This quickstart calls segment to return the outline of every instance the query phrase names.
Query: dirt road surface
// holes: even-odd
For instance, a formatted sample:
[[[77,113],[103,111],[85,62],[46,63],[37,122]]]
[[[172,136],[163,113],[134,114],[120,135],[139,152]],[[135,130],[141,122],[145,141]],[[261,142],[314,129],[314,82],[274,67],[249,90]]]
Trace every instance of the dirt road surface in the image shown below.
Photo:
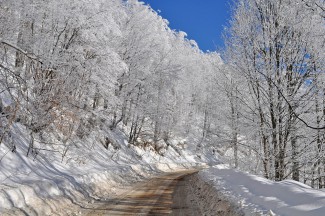
[[[149,180],[145,182],[135,185],[133,189],[113,200],[108,201],[90,209],[88,208],[87,212],[81,215],[96,216],[116,216],[123,215],[127,216],[148,215],[157,216],[161,215],[184,216],[202,216],[200,215],[211,216],[217,215],[226,216],[235,216],[242,215],[234,205],[227,201],[221,199],[208,183],[201,181],[195,173],[199,170],[189,170],[185,171],[171,173],[167,173]]]
[[[198,170],[191,170],[189,171],[184,171],[173,173],[167,173],[161,176],[149,180],[136,186],[130,191],[115,200],[111,201],[104,205],[88,212],[88,216],[113,215],[197,215],[201,215],[198,207],[187,195],[186,185],[183,180],[185,176],[195,173]]]

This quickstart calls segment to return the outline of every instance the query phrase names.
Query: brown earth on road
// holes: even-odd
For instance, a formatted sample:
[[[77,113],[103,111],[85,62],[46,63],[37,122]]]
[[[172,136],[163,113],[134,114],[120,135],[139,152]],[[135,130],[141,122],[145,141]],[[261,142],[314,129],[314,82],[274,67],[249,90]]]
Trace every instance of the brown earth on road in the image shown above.
[[[207,201],[203,198],[201,193],[203,188],[198,188],[193,181],[194,178],[196,182],[196,176],[195,174],[199,170],[189,170],[164,174],[139,184],[130,191],[115,199],[87,211],[86,215],[93,216],[102,216],[106,215],[113,216],[123,215],[127,216],[146,215],[158,215],[189,216],[212,215],[238,215],[232,213],[231,205],[228,205],[226,201],[221,206],[220,203],[216,205],[216,209],[205,210]],[[211,188],[205,188],[205,190],[209,190]],[[210,202],[214,202],[213,200],[209,200]],[[220,207],[222,208],[220,212]]]
[[[129,192],[123,195],[115,200],[110,202],[103,206],[95,209],[88,213],[89,216],[110,215],[168,215],[172,213],[173,201],[173,195],[175,188],[178,183],[185,176],[197,172],[197,170],[192,170],[188,171],[184,171],[172,173],[167,173],[161,176],[153,178],[146,182],[142,183]]]

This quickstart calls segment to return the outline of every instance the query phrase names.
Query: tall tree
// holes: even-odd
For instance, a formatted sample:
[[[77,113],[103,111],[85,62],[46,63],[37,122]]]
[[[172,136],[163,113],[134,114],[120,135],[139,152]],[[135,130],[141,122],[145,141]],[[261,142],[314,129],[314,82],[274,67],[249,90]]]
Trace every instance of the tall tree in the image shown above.
[[[259,132],[263,148],[264,175],[269,178],[280,180],[286,178],[288,174],[292,172],[294,180],[299,180],[299,163],[297,159],[300,150],[299,143],[298,121],[309,108],[308,99],[314,95],[312,78],[318,75],[319,70],[314,67],[315,62],[321,61],[319,50],[315,48],[310,39],[312,37],[319,42],[323,40],[315,30],[314,26],[320,27],[323,22],[320,18],[315,18],[307,6],[303,3],[298,3],[291,1],[272,1],[240,0],[236,5],[227,40],[229,63],[238,73],[244,73],[253,95],[255,110],[254,116],[259,122]],[[291,171],[287,170],[290,163],[292,167]]]

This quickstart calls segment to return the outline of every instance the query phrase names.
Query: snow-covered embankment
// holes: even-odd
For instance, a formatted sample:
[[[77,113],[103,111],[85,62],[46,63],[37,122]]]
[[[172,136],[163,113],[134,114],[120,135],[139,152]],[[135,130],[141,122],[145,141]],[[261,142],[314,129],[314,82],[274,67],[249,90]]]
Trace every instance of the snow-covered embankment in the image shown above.
[[[224,199],[229,201],[239,206],[242,211],[247,215],[277,215],[314,216],[323,216],[325,212],[325,192],[313,189],[306,185],[292,180],[286,180],[279,182],[274,182],[261,177],[245,173],[229,168],[225,165],[217,165],[208,169],[201,171],[198,178],[209,184],[213,187],[213,191]],[[211,203],[209,196],[213,197],[215,195],[205,194],[203,195],[207,195],[206,201]],[[217,203],[219,201],[214,199]]]

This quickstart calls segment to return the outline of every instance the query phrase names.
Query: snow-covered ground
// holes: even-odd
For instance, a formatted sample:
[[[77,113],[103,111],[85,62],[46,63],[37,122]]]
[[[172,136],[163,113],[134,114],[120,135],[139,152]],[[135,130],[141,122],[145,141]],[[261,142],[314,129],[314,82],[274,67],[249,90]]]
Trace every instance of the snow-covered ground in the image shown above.
[[[88,138],[81,141],[75,140],[69,144],[69,148],[62,161],[62,156],[65,148],[53,138],[51,144],[40,143],[38,136],[33,146],[45,148],[51,151],[42,150],[36,155],[31,154],[26,156],[29,140],[29,134],[21,125],[15,124],[12,129],[10,138],[16,143],[16,152],[12,152],[5,144],[0,144],[0,215],[75,215],[80,207],[86,207],[92,203],[102,199],[109,199],[124,192],[134,183],[164,171],[180,170],[197,165],[199,161],[185,150],[181,150],[181,155],[175,151],[176,147],[167,149],[163,157],[149,149],[143,149],[128,144],[122,132],[118,130],[114,131],[99,129],[90,134]],[[114,144],[105,149],[99,138],[109,137]]]
[[[291,180],[287,180],[279,182],[274,182],[258,176],[248,174],[243,172],[228,168],[226,165],[220,164],[222,165],[216,165],[199,173],[200,177],[206,182],[210,183],[215,189],[219,193],[223,194],[226,198],[239,205],[245,213],[247,215],[277,215],[300,216],[325,216],[325,192],[320,190],[316,190],[302,183]]]
[[[42,150],[36,156],[35,152],[28,157],[26,156],[29,140],[29,134],[21,125],[16,124],[12,127],[11,135],[4,144],[0,144],[0,215],[78,215],[80,208],[86,208],[94,202],[113,198],[129,189],[134,183],[166,171],[176,171],[207,163],[211,165],[219,163],[218,156],[211,151],[202,152],[200,160],[192,154],[190,148],[177,147],[177,143],[185,144],[180,140],[172,140],[173,144],[167,148],[162,157],[149,147],[145,149],[128,144],[126,138],[120,130],[111,131],[104,128],[96,130],[83,140],[75,140],[68,145],[68,151],[64,154],[67,146],[63,146],[52,137],[46,140],[52,142],[48,146],[40,141],[40,137],[36,137],[34,145],[38,147],[46,148],[51,151]],[[290,180],[275,182],[229,168],[225,165],[219,164],[199,172],[198,177],[192,177],[193,193],[200,197],[201,202],[208,215],[213,215],[216,209],[222,208],[224,212],[232,213],[237,216],[243,213],[247,215],[312,215],[323,216],[325,212],[325,191],[315,190],[301,183]],[[112,142],[107,149],[102,144],[103,137],[109,137]],[[11,152],[8,144],[10,140],[16,144],[16,152]]]

